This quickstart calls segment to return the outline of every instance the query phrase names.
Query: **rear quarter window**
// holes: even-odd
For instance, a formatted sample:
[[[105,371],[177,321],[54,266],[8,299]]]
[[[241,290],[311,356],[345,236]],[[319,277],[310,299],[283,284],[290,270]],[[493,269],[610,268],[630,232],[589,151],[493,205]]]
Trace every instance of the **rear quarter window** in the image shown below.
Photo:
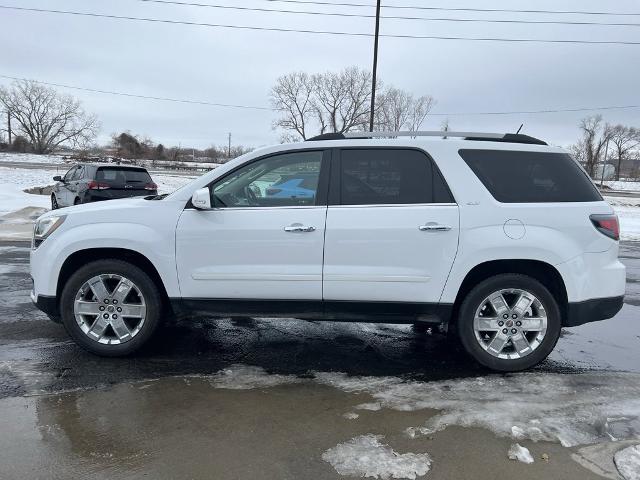
[[[561,202],[590,202],[601,201],[602,197],[591,180],[569,155],[564,153],[463,149],[458,152],[463,159],[496,200],[503,203],[538,203]]]

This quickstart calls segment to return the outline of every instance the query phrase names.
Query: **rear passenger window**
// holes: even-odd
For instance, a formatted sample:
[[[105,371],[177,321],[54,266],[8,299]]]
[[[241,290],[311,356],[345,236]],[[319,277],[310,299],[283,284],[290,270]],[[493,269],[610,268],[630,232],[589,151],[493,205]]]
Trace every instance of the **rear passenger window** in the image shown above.
[[[341,153],[341,184],[340,188],[341,204],[346,205],[394,204],[451,203],[453,199],[440,173],[427,156],[416,150],[388,149],[343,149]]]
[[[583,202],[601,201],[602,198],[592,181],[568,154],[561,153],[463,149],[459,154],[497,201],[505,203]]]

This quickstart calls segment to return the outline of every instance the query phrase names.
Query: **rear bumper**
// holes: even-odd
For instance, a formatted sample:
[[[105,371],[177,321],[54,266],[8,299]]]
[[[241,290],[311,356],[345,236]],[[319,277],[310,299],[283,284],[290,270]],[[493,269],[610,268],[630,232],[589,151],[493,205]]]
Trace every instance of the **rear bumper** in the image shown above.
[[[587,323],[611,318],[619,312],[623,305],[624,296],[617,296],[613,297],[594,299],[578,302],[572,302],[568,303],[567,314],[562,326],[571,327],[581,325]]]
[[[40,295],[36,295],[32,290],[30,296],[31,300],[38,309],[42,311],[52,320],[58,323],[60,322],[58,305],[57,298],[53,296]]]

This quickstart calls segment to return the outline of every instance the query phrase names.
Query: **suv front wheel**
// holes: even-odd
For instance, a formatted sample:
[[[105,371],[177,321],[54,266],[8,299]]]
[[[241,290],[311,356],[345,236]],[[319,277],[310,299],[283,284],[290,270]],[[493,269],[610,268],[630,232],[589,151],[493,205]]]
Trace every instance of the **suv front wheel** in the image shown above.
[[[121,260],[111,259],[93,261],[80,268],[71,276],[63,290],[61,301],[62,322],[70,335],[80,346],[94,354],[105,356],[122,356],[130,354],[139,349],[152,335],[159,324],[163,302],[157,286],[146,272],[132,264]]]
[[[552,351],[559,338],[561,329],[561,315],[557,300],[541,283],[529,276],[518,274],[500,274],[485,280],[472,289],[464,299],[460,307],[457,326],[460,339],[467,352],[482,365],[497,371],[520,371],[534,366],[546,358]]]

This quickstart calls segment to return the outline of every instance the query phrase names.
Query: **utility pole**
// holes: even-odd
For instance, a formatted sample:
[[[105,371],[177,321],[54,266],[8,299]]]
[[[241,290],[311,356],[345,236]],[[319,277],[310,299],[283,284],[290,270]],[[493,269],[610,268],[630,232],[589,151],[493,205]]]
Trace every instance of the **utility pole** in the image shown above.
[[[374,126],[375,104],[376,85],[377,69],[378,44],[379,36],[380,11],[381,9],[381,0],[377,0],[375,29],[374,42],[373,64],[372,79],[371,107],[370,110],[370,126],[369,131],[373,133]]]
[[[228,137],[228,159],[232,158],[231,157],[231,132],[229,132]]]
[[[602,190],[605,174],[605,170],[608,153],[609,141],[609,139],[607,139],[605,148],[605,152],[603,161],[601,179],[600,183],[600,187]]]
[[[8,138],[8,142],[10,148],[12,144],[12,138],[11,119],[11,115],[9,110],[7,110],[7,120]]]

